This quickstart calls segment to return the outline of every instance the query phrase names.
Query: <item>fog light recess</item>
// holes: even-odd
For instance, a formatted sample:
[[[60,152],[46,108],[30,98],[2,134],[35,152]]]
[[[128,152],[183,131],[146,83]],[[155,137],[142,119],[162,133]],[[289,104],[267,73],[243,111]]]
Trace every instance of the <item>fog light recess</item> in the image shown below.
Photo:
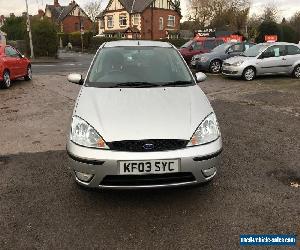
[[[88,182],[93,178],[94,174],[89,174],[76,171],[75,170],[75,174],[78,179],[83,182]]]
[[[216,172],[216,168],[214,167],[211,168],[202,170],[203,175],[207,178],[213,176]]]

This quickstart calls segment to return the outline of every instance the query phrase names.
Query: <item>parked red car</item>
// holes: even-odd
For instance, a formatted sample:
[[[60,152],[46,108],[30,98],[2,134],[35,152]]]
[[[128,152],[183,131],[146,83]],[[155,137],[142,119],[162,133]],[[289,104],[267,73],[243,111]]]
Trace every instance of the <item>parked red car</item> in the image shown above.
[[[18,50],[11,46],[5,46],[0,44],[0,88],[9,88],[11,85],[11,81],[16,79],[19,78],[24,77],[25,80],[28,81],[32,79],[32,75],[31,64],[29,60],[21,54]]]
[[[224,39],[220,38],[214,38],[202,37],[204,38],[199,38],[191,40],[186,43],[182,46],[180,47],[179,51],[182,55],[186,62],[189,64],[193,56],[198,54],[207,53],[208,53],[213,49],[219,45],[224,43]]]

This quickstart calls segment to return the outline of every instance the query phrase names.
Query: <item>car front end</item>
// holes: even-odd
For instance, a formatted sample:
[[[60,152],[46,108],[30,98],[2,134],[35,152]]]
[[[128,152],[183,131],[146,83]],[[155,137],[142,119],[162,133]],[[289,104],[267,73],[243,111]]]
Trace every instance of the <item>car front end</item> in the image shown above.
[[[247,66],[249,65],[247,61],[248,61],[248,59],[244,57],[234,57],[224,61],[222,65],[222,73],[224,76],[233,77],[242,77],[244,71]]]
[[[211,61],[210,57],[206,54],[199,54],[194,56],[193,56],[190,64],[191,68],[196,69],[198,71],[209,71],[209,69]]]
[[[220,163],[220,154],[222,150],[222,140],[218,122],[215,114],[207,98],[198,85],[193,76],[175,48],[167,43],[134,41],[126,42],[109,42],[96,56],[76,102],[72,118],[69,139],[67,143],[67,150],[73,175],[78,184],[88,188],[113,189],[154,188],[193,185],[210,181],[215,176]],[[77,74],[71,74],[68,78],[71,82],[83,84],[81,76]],[[174,62],[176,77],[175,79],[171,69],[160,65],[169,65]],[[203,81],[206,77],[203,73],[197,73],[197,82]],[[137,77],[144,78],[146,74],[148,81],[134,81]],[[148,62],[148,66],[139,62]],[[105,66],[105,71],[98,71]],[[157,74],[152,74],[153,69]],[[130,67],[135,71],[130,71]]]

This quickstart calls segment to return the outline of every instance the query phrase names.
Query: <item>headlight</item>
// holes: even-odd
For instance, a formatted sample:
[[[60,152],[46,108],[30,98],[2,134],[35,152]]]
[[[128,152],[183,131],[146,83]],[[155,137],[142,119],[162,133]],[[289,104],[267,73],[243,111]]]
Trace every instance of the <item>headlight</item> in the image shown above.
[[[232,66],[239,66],[243,64],[245,62],[243,61],[238,61],[234,63],[233,62]]]
[[[201,62],[206,62],[210,59],[208,57],[201,57]]]
[[[70,140],[77,144],[82,146],[94,148],[109,149],[109,148],[105,142],[95,129],[85,121],[77,116],[73,116],[72,121],[71,127]]]
[[[219,126],[217,120],[217,119],[214,113],[212,113],[207,117],[205,118],[196,130],[187,146],[193,146],[205,144],[214,141],[219,138],[220,134]]]

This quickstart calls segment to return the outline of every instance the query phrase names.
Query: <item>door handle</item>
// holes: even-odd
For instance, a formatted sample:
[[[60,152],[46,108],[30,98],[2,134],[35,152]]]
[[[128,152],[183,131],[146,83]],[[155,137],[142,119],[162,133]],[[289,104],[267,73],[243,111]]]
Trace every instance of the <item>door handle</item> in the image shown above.
[[[284,58],[282,58],[283,61],[284,59],[284,61],[288,59]]]

